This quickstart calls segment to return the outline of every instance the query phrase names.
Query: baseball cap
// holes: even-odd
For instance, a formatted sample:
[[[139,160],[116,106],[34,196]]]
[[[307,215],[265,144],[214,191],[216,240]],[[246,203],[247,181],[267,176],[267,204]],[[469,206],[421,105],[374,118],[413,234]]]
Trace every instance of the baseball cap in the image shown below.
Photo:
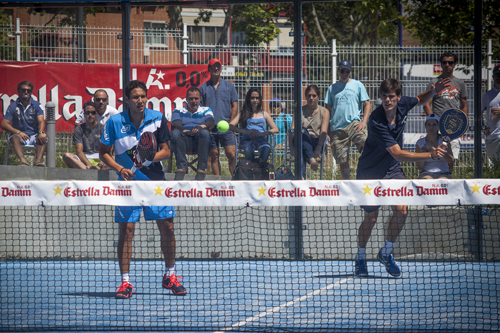
[[[496,65],[493,69],[493,74],[495,74],[500,73],[500,64],[498,65]]]
[[[208,62],[208,66],[211,66],[216,64],[217,63],[221,64],[222,65],[221,61],[217,59],[212,59]]]
[[[274,104],[279,104],[281,107],[281,103],[280,99],[276,98],[274,98],[270,100],[269,105]]]
[[[436,114],[433,113],[429,115],[426,118],[426,123],[428,120],[432,120],[433,119],[437,121],[438,123],[439,121],[439,116]]]
[[[352,70],[352,66],[350,62],[347,60],[343,60],[339,63],[338,67],[340,70],[343,69],[349,69],[350,71]]]

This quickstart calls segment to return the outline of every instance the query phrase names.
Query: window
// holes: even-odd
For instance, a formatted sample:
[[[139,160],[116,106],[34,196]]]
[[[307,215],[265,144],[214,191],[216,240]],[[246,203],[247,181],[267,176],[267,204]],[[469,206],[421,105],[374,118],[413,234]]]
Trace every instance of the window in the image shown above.
[[[222,27],[197,26],[188,26],[189,43],[195,45],[216,45],[222,33]]]
[[[145,44],[163,46],[167,45],[167,22],[158,22],[144,21],[144,36]]]

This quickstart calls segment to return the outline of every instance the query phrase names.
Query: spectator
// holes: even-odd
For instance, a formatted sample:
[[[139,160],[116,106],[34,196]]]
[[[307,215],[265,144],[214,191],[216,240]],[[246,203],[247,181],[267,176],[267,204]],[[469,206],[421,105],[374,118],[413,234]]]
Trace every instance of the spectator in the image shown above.
[[[281,101],[277,98],[270,99],[269,105],[270,113],[273,118],[276,125],[279,131],[279,133],[274,136],[275,142],[275,148],[279,149],[283,149],[286,138],[287,133],[292,127],[292,120],[293,120],[292,116],[284,113]]]
[[[431,79],[427,86],[427,90],[431,89],[432,85],[435,85],[438,80],[442,78],[450,78],[450,85],[438,94],[432,97],[423,107],[427,116],[433,113],[441,117],[443,113],[449,109],[453,108],[462,110],[468,116],[467,95],[467,91],[465,83],[461,80],[455,77],[453,73],[458,61],[458,58],[456,54],[450,52],[446,52],[441,55],[440,60],[441,66],[443,71],[441,75],[436,78]],[[455,161],[459,158],[460,148],[460,137],[450,142],[450,143]],[[453,164],[449,164],[450,172],[453,168]]]
[[[29,81],[22,81],[17,85],[17,89],[19,96],[15,102],[9,105],[1,123],[1,128],[5,131],[9,133],[9,139],[14,148],[14,151],[19,159],[21,166],[29,166],[23,151],[23,146],[28,145],[36,145],[34,166],[46,167],[42,161],[44,152],[45,152],[47,143],[47,136],[44,131],[45,127],[44,111],[40,103],[36,101],[32,98],[32,92],[35,86]]]
[[[329,110],[319,105],[318,104],[320,93],[319,88],[315,85],[309,85],[305,91],[307,104],[302,106],[302,178],[306,180],[306,163],[310,163],[311,167],[316,172],[318,168],[318,163],[316,159],[321,155],[324,142],[327,137],[330,115]],[[293,143],[294,133],[294,123],[293,121],[289,137],[290,147],[290,151],[293,156],[294,153],[294,147]]]
[[[339,81],[329,87],[325,100],[325,104],[330,114],[330,135],[332,152],[336,161],[339,165],[342,179],[350,179],[349,156],[349,150],[353,143],[356,147],[361,154],[367,137],[367,124],[371,111],[371,104],[365,86],[359,81],[350,78],[350,74],[352,70],[352,64],[347,60],[342,60],[339,64],[338,69]],[[363,108],[364,112],[363,120],[361,121],[360,115]]]
[[[450,144],[447,148],[447,152],[442,158],[438,157],[434,159],[423,161],[417,161],[416,166],[421,172],[418,179],[451,179],[451,172],[450,174],[448,163],[453,163],[453,157]],[[438,148],[443,142],[442,136],[438,133],[439,129],[439,116],[432,114],[426,117],[425,128],[427,133],[426,137],[420,138],[416,144],[416,153],[425,152],[432,152]]]
[[[104,125],[96,121],[97,115],[97,106],[95,102],[89,101],[84,104],[83,111],[85,118],[83,123],[75,128],[73,136],[73,144],[76,150],[76,155],[72,153],[65,153],[63,156],[63,162],[70,168],[85,169],[108,170],[110,169],[102,163],[99,158],[100,141],[102,133],[103,133]]]
[[[209,107],[214,113],[215,124],[222,120],[231,121],[238,113],[238,94],[233,84],[221,78],[222,63],[217,59],[211,59],[208,64],[208,70],[210,74],[210,80],[200,86],[201,98],[201,105]],[[219,144],[224,148],[226,157],[228,161],[230,172],[233,176],[236,157],[236,142],[234,133],[230,131],[224,133],[218,132],[216,125],[212,130],[212,135],[215,140],[215,146],[210,149],[210,156],[212,171],[214,175],[220,175],[219,148]]]
[[[93,101],[95,103],[96,107],[97,114],[96,121],[101,124],[104,125],[109,118],[114,115],[120,112],[109,105],[109,98],[107,93],[104,89],[100,89],[94,92]],[[75,122],[75,126],[78,126],[86,122],[83,110],[78,117]]]
[[[171,125],[172,131],[172,135],[171,146],[176,158],[177,170],[175,176],[175,180],[182,180],[188,171],[186,152],[198,152],[198,157],[197,174],[194,180],[204,180],[206,175],[206,170],[208,166],[208,157],[211,143],[212,143],[210,132],[215,124],[212,110],[208,107],[200,107],[200,91],[197,87],[192,87],[187,90],[186,97],[187,106],[180,109],[175,109],[172,114],[172,121]]]
[[[485,145],[488,156],[492,161],[496,167],[500,167],[500,65],[496,65],[493,70],[494,87],[485,94],[483,95],[481,103],[481,109],[485,114],[484,124],[486,124],[486,129],[483,131],[486,136]]]

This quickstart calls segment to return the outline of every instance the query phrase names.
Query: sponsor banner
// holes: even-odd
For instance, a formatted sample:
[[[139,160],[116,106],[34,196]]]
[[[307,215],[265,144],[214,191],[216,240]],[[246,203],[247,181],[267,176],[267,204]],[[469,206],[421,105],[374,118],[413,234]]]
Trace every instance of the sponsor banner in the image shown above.
[[[0,205],[5,206],[37,205],[58,206],[87,205],[148,206],[163,206],[167,205],[180,206],[349,206],[372,205],[455,205],[498,204],[500,200],[500,179],[474,179],[472,180],[364,180],[342,181],[203,181],[196,182],[156,181],[93,181],[26,181],[0,182],[2,199]]]
[[[49,100],[56,104],[56,131],[73,133],[74,127],[74,122],[81,111],[84,103],[92,98],[95,91],[99,89],[105,89],[109,97],[109,105],[121,111],[123,107],[122,84],[122,65],[110,64],[51,63],[39,62],[14,62],[0,61],[0,72],[2,76],[0,83],[0,100],[2,111],[0,118],[1,122],[9,105],[18,98],[17,84],[26,80],[31,81],[35,86],[32,96],[44,106]],[[162,112],[170,120],[172,110],[182,105],[187,89],[192,86],[199,86],[210,78],[206,65],[131,65],[131,79],[144,81],[148,89],[148,108]]]

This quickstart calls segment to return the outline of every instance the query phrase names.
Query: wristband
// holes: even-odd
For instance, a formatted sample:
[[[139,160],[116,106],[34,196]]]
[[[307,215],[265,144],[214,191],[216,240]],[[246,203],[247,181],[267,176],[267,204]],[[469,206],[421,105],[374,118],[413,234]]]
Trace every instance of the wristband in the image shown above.
[[[102,163],[98,163],[97,167],[98,166],[101,170],[103,166],[103,164]]]
[[[121,173],[124,168],[123,166],[122,168],[119,172],[120,176],[121,174]]]

